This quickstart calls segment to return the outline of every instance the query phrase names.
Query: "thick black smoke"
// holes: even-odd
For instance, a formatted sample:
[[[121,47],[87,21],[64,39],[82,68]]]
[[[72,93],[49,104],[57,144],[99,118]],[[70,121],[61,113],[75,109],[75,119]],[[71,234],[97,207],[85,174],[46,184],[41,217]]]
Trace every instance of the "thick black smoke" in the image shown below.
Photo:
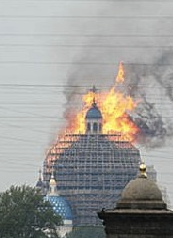
[[[170,101],[172,101],[173,103],[173,51],[171,50],[166,52],[157,60],[155,67],[151,68],[151,74],[153,74],[157,81],[165,90],[165,94],[169,97]]]
[[[126,68],[127,82],[126,87],[127,93],[136,98],[141,98],[137,108],[133,117],[133,119],[140,129],[141,133],[139,136],[140,141],[150,147],[163,146],[166,141],[173,135],[173,122],[171,114],[173,110],[173,67],[172,69],[173,61],[173,51],[165,52],[152,64],[148,65],[126,65],[125,68]]]

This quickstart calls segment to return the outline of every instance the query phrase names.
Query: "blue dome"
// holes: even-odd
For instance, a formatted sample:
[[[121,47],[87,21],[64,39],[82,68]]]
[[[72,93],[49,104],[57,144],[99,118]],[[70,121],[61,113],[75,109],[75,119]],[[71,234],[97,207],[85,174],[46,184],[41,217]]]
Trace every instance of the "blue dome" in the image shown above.
[[[87,111],[86,116],[85,118],[88,119],[101,119],[102,117],[102,115],[99,109],[98,108],[96,103],[94,102],[93,101],[92,107]]]
[[[54,195],[54,196],[47,195],[45,198],[45,200],[49,201],[52,206],[54,211],[61,216],[63,220],[72,220],[72,213],[69,205],[66,200],[62,196],[58,196]]]

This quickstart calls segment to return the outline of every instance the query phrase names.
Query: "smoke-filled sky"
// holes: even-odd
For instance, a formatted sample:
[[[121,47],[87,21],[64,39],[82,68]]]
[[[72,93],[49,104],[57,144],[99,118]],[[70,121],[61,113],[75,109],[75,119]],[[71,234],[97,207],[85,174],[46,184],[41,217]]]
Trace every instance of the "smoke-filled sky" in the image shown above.
[[[173,66],[173,1],[148,0],[144,1],[128,0],[119,1],[113,0],[0,0],[0,139],[0,191],[3,191],[13,184],[21,184],[25,183],[34,185],[38,175],[38,170],[42,165],[47,149],[55,140],[59,131],[65,123],[64,116],[69,109],[69,105],[76,106],[83,92],[95,85],[102,91],[111,87],[114,83],[119,62],[123,61],[126,74],[126,84],[121,90],[139,100],[140,104],[137,111],[132,116],[147,135],[146,139],[137,145],[147,164],[154,164],[158,174],[158,182],[166,187],[171,201],[173,205],[173,175],[172,171],[173,163],[173,141]]]

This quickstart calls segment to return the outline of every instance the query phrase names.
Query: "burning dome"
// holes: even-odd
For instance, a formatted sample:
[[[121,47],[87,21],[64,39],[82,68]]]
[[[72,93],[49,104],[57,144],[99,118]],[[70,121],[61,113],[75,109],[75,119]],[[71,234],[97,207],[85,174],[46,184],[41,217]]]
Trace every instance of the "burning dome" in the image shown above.
[[[58,182],[57,187],[62,197],[64,197],[72,210],[74,225],[97,225],[101,223],[97,216],[97,211],[103,207],[108,208],[119,199],[121,193],[125,186],[130,180],[135,178],[137,174],[140,161],[140,152],[132,143],[138,130],[128,113],[136,107],[136,104],[130,96],[124,95],[115,88],[116,84],[123,84],[123,69],[121,65],[119,74],[114,87],[107,92],[96,93],[96,90],[91,90],[83,96],[83,100],[84,104],[81,111],[69,118],[66,129],[59,137],[56,143],[48,151],[44,164],[44,172],[43,177],[48,189],[51,176],[51,170],[53,167],[55,174],[55,178]]]
[[[99,110],[97,104],[94,102],[93,101],[92,107],[87,111],[86,116],[85,118],[88,119],[101,119],[102,117],[101,111]]]

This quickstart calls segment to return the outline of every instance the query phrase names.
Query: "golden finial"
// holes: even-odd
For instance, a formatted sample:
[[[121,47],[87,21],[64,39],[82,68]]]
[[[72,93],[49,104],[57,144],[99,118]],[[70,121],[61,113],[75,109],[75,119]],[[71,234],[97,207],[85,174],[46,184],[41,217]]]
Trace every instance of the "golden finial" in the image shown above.
[[[146,169],[146,165],[144,161],[142,161],[140,165],[140,169],[139,167],[140,171],[140,176],[138,177],[147,178]]]

